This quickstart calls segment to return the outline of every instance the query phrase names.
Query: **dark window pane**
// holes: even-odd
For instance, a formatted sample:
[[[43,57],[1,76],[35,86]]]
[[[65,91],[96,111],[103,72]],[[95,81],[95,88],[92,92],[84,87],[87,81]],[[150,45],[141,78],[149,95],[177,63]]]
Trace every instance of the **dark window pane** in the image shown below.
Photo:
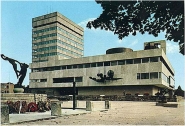
[[[149,58],[142,58],[142,63],[148,63],[149,62]]]
[[[40,79],[40,82],[47,82],[47,79]]]
[[[53,71],[55,69],[53,67],[49,67],[48,66],[47,71]]]
[[[96,67],[96,63],[91,63],[91,67]]]
[[[117,61],[111,61],[111,66],[113,66],[117,65]]]
[[[73,69],[76,69],[77,67],[77,65],[73,65]]]
[[[158,78],[158,72],[153,72],[151,73],[150,74],[150,79]]]
[[[134,59],[134,64],[140,64],[141,63],[141,59],[140,58],[138,59]]]
[[[66,66],[62,66],[62,69],[66,69]]]
[[[140,73],[137,73],[137,79],[140,79]]]
[[[84,68],[89,68],[90,66],[89,62],[88,64],[84,64]]]
[[[55,70],[60,70],[62,68],[59,66],[55,66]]]
[[[68,69],[72,69],[72,65],[68,65],[67,68]]]
[[[97,67],[103,66],[103,62],[98,62],[97,65]]]
[[[158,62],[158,57],[151,57],[150,60],[150,62]]]
[[[83,80],[83,78],[81,77],[75,77],[75,82],[82,82]]]
[[[125,60],[119,60],[118,63],[118,65],[125,65]]]
[[[126,62],[126,64],[133,64],[133,59],[127,59]]]
[[[83,64],[79,64],[78,67],[79,68],[83,68]]]
[[[104,62],[104,66],[110,66],[110,61],[106,62]]]
[[[149,73],[141,73],[141,79],[149,79]]]
[[[74,77],[68,77],[64,78],[53,78],[53,83],[70,83],[74,81]]]

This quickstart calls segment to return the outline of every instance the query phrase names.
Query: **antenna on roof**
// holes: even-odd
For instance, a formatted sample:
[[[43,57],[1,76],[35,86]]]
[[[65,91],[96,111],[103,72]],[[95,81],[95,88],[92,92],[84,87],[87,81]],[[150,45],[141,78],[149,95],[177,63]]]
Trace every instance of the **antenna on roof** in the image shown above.
[[[51,12],[51,4],[50,6],[50,14]]]

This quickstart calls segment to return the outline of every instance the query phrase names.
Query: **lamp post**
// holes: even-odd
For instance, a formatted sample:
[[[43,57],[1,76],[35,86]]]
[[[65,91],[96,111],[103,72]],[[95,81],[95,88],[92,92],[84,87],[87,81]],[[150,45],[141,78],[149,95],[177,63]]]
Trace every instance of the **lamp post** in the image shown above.
[[[76,98],[75,100],[76,90],[76,82],[74,80],[73,85],[73,110],[75,110],[75,104]]]

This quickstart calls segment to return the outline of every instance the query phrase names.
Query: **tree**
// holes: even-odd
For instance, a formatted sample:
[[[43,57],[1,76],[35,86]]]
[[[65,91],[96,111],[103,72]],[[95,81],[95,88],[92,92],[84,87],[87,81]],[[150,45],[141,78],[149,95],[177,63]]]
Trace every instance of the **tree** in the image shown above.
[[[99,28],[112,31],[115,34],[117,34],[119,39],[121,39],[131,34],[135,36],[137,31],[143,34],[146,32],[153,35],[157,37],[160,32],[165,31],[166,33],[165,38],[167,38],[167,40],[173,40],[174,42],[178,42],[179,46],[180,53],[184,55],[184,1],[129,1],[110,1],[96,0],[97,4],[101,4],[103,11],[101,15],[96,19],[87,23],[87,27],[91,29],[92,27],[97,28]]]
[[[177,91],[176,89],[174,95],[180,96],[184,97],[184,91],[182,90],[180,85],[179,84]]]

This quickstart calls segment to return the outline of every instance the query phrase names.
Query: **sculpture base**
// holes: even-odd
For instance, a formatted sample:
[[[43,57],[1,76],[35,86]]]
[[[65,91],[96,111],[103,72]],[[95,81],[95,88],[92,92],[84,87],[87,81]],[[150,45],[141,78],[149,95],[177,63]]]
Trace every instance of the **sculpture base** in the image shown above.
[[[15,88],[13,89],[14,93],[23,93],[24,91],[24,89],[22,88]]]

